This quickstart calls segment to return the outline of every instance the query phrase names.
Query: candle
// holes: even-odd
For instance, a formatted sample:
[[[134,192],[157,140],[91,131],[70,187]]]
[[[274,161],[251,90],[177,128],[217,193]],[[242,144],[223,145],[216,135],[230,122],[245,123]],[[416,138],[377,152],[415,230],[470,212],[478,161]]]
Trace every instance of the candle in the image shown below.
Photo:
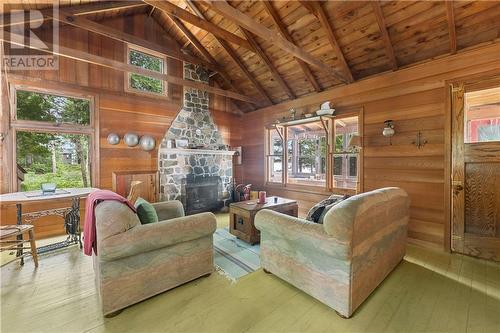
[[[259,199],[258,203],[261,204],[267,203],[266,202],[266,192],[264,191],[259,191]]]

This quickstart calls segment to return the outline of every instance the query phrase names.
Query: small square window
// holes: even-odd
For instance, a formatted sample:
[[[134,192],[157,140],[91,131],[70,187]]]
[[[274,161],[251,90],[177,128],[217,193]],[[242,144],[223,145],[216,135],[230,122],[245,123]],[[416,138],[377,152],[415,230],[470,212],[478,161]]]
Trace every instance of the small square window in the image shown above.
[[[465,110],[464,114],[465,118],[464,125],[464,137],[465,143],[472,143],[500,141],[500,88],[494,88],[483,90],[470,92],[465,94]]]
[[[157,72],[161,73],[165,73],[165,58],[161,56],[141,51],[133,48],[128,48],[128,63],[131,65]],[[128,73],[128,89],[149,93],[160,94],[165,94],[165,82],[162,80],[144,75],[140,75],[135,73]]]

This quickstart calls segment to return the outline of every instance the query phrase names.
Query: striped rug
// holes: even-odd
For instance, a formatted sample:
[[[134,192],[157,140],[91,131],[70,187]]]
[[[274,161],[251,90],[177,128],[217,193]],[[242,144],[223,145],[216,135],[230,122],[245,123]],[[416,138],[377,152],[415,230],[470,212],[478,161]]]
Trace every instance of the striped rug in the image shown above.
[[[227,228],[218,228],[214,234],[214,258],[215,264],[220,272],[231,280],[235,281],[243,276],[260,269],[260,260],[259,256],[260,252],[260,244],[251,245],[241,240],[230,234]]]

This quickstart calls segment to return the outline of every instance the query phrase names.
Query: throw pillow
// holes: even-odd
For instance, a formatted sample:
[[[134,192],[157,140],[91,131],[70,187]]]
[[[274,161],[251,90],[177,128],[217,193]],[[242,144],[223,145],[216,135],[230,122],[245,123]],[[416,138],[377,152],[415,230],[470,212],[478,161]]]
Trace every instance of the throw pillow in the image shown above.
[[[314,206],[310,209],[307,215],[306,220],[316,223],[323,224],[323,218],[327,211],[333,207],[337,203],[343,200],[349,196],[333,195],[328,198],[321,201]]]
[[[317,223],[322,224],[323,224],[324,218],[327,212],[336,205],[342,201],[350,197],[348,196],[350,195],[343,195],[345,196],[339,195],[333,195],[329,198],[331,199],[334,197],[335,200],[336,198],[336,201],[326,206],[323,210],[320,217],[319,218]]]
[[[141,223],[142,224],[146,224],[158,222],[158,216],[152,204],[140,197],[136,200],[135,205],[137,212],[137,214]]]

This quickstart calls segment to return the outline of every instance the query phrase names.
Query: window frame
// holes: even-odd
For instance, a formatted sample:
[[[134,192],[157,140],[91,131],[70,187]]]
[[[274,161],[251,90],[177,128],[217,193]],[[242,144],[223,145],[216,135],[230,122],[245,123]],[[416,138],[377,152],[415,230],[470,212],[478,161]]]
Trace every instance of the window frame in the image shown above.
[[[126,64],[131,66],[138,67],[130,63],[130,52],[131,50],[146,54],[161,59],[163,64],[162,69],[161,74],[167,74],[167,65],[168,61],[167,56],[161,53],[146,48],[131,44],[125,43],[125,58]],[[130,93],[139,94],[149,96],[155,96],[168,97],[168,83],[162,79],[162,92],[160,93],[143,90],[141,90],[131,87],[130,82],[132,73],[127,71],[124,74],[124,90]],[[150,76],[139,74],[137,74],[148,77]]]
[[[305,184],[295,183],[289,182],[288,167],[288,158],[286,165],[287,169],[286,170],[287,174],[286,181],[286,186],[308,186],[318,188],[326,188],[328,181],[327,167],[328,153],[328,136],[325,132],[325,136],[318,136],[317,139],[319,139],[316,146],[316,151],[321,150],[321,138],[325,138],[327,145],[325,155],[320,157],[320,159],[324,156],[325,162],[325,179],[320,182],[318,180],[318,184]],[[311,158],[311,156],[303,155],[300,154],[300,144],[301,140],[308,139],[312,139],[306,135],[306,138],[302,138],[298,139],[296,143],[297,149],[297,155],[296,159],[299,164],[298,168],[300,165],[300,158]],[[319,173],[317,169],[316,172],[306,173],[301,172],[297,172],[296,175],[309,176],[309,177],[315,173]],[[288,149],[288,142],[290,141],[288,133],[288,128],[295,126],[293,125],[287,126],[285,132],[286,132],[287,148]],[[321,169],[321,159],[317,165],[315,159],[312,165],[311,164],[311,169],[317,167],[318,165]],[[321,122],[321,120],[317,120],[312,122]],[[318,131],[324,132],[324,128]],[[288,151],[287,149],[287,157],[289,157]],[[328,122],[325,123],[328,124]]]
[[[284,144],[284,140],[276,128],[268,127],[266,129],[266,133],[265,137],[266,141],[265,154],[265,170],[266,174],[265,175],[266,183],[277,185],[282,184],[284,179],[284,175],[286,172],[285,168],[286,164],[284,163],[285,151],[288,148]],[[281,158],[282,168],[281,182],[274,181],[270,181],[270,158],[277,157]],[[282,139],[282,155],[272,154],[270,153],[273,152],[273,145],[271,141],[273,137],[272,132],[274,131],[278,133],[278,137]]]
[[[83,135],[88,135],[89,139],[89,163],[90,167],[89,174],[92,187],[99,187],[99,132],[97,128],[98,120],[98,112],[94,95],[82,94],[67,90],[58,90],[46,89],[35,86],[20,84],[10,84],[9,91],[10,99],[10,116],[11,136],[10,153],[12,157],[12,162],[11,167],[13,171],[11,175],[11,188],[16,191],[20,190],[18,186],[17,175],[17,132],[24,132],[28,131],[42,133],[78,134]],[[90,116],[90,125],[82,125],[66,123],[58,123],[28,120],[21,120],[17,119],[17,90],[81,99],[89,100]]]
[[[335,139],[336,135],[335,131],[334,120],[338,120],[343,118],[358,117],[358,129],[357,133],[362,137],[364,132],[363,130],[364,112],[363,108],[354,108],[339,111],[331,118],[324,119],[328,129],[327,140],[326,167],[326,178],[325,185],[293,184],[288,183],[288,177],[287,173],[288,167],[288,136],[287,125],[278,125],[285,129],[282,134],[283,146],[284,146],[282,158],[283,167],[282,168],[283,173],[281,182],[270,181],[269,176],[269,158],[273,156],[270,153],[270,135],[271,131],[277,131],[276,125],[270,125],[265,127],[265,161],[266,159],[264,181],[267,186],[292,190],[299,192],[312,193],[321,193],[330,194],[330,193],[354,195],[363,191],[363,179],[364,151],[362,148],[356,153],[349,151],[342,152],[349,157],[354,155],[357,156],[357,172],[356,189],[334,187],[334,157],[339,154],[335,152]],[[356,177],[347,176],[351,179],[356,179]],[[347,165],[347,171],[349,171],[349,165]]]

